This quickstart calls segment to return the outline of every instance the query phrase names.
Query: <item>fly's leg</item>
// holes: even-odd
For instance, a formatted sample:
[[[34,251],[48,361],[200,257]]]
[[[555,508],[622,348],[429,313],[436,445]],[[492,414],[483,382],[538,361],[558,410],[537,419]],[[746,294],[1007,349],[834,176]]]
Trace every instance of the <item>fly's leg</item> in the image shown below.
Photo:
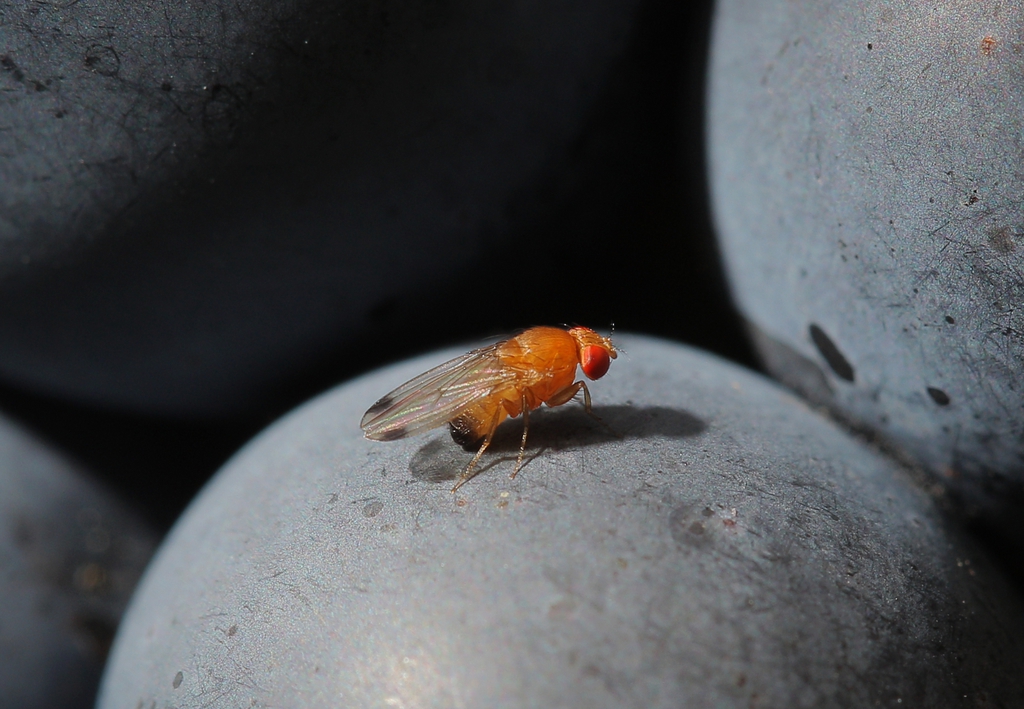
[[[451,490],[453,494],[463,485],[470,480],[473,476],[472,472],[477,463],[489,445],[493,434],[493,431],[486,435],[480,447],[474,457],[461,475],[456,483]]]
[[[452,494],[456,491],[473,477],[473,470],[481,457],[490,444],[496,429],[500,420],[501,409],[499,407],[495,412],[486,435],[480,447],[474,457],[451,490]]]
[[[548,407],[558,406],[571,401],[582,388],[584,395],[584,404],[586,413],[602,423],[604,422],[597,415],[592,412],[591,397],[589,389],[583,380],[579,380],[554,394],[547,402]]]
[[[592,411],[592,403],[589,389],[584,381],[580,380],[554,394],[547,402],[547,406],[558,406],[566,403],[574,398],[582,388],[584,395],[584,405],[586,413],[598,422],[618,439],[623,437]]]
[[[515,468],[511,474],[509,479],[514,479],[521,468],[524,456],[529,424],[529,409],[527,405],[526,397],[524,392],[522,399],[523,431],[522,435],[520,450]]]
[[[581,380],[568,386],[552,395],[546,402],[547,406],[552,407],[563,405],[573,399],[582,387],[585,393],[585,405],[589,414],[590,410],[590,395],[585,383]]]

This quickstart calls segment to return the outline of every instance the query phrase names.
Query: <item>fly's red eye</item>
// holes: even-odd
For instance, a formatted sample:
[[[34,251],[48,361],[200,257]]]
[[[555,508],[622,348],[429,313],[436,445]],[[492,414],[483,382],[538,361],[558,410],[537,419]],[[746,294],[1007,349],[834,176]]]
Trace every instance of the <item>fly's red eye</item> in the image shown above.
[[[581,366],[585,375],[591,380],[595,380],[600,378],[606,374],[610,365],[610,359],[608,351],[606,349],[596,345],[589,345],[582,348],[581,355]]]

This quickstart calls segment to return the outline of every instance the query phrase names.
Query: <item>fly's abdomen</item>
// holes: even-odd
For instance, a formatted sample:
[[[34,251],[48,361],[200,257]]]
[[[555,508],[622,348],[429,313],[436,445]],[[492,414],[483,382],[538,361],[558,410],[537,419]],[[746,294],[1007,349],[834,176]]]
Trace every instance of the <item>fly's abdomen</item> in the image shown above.
[[[472,451],[478,448],[484,437],[485,433],[481,432],[479,422],[474,420],[466,414],[462,414],[457,417],[449,421],[449,428],[452,439],[459,445],[465,449]]]
[[[479,447],[485,437],[492,433],[508,414],[500,399],[479,404],[460,413],[454,418],[449,421],[449,430],[454,441],[461,446],[468,450],[474,450]]]

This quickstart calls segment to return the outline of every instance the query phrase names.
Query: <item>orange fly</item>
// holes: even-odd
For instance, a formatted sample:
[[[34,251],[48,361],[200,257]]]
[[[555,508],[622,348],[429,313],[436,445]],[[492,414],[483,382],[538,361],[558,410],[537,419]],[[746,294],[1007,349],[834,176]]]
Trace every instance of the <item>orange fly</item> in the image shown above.
[[[476,454],[453,488],[453,493],[472,477],[472,471],[491,442],[494,432],[505,418],[523,415],[523,431],[518,459],[511,477],[515,477],[522,465],[527,438],[529,412],[545,403],[550,407],[562,405],[573,399],[582,388],[586,411],[591,411],[591,397],[584,380],[575,380],[578,365],[588,379],[595,380],[605,375],[617,353],[611,341],[586,327],[574,327],[567,330],[553,327],[533,327],[514,337],[468,353],[438,366],[403,384],[376,402],[364,415],[360,424],[367,439],[386,441],[397,440],[448,424],[453,440],[467,449],[477,448]]]

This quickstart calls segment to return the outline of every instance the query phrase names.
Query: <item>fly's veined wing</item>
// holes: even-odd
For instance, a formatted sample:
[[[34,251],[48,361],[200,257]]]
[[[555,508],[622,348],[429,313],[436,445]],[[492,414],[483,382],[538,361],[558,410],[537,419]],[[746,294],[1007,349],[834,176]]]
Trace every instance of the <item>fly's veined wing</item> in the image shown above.
[[[364,415],[360,424],[367,438],[375,440],[396,440],[444,425],[471,404],[490,395],[495,388],[509,382],[509,372],[495,355],[499,344],[476,350],[446,362],[403,384],[376,402]]]

